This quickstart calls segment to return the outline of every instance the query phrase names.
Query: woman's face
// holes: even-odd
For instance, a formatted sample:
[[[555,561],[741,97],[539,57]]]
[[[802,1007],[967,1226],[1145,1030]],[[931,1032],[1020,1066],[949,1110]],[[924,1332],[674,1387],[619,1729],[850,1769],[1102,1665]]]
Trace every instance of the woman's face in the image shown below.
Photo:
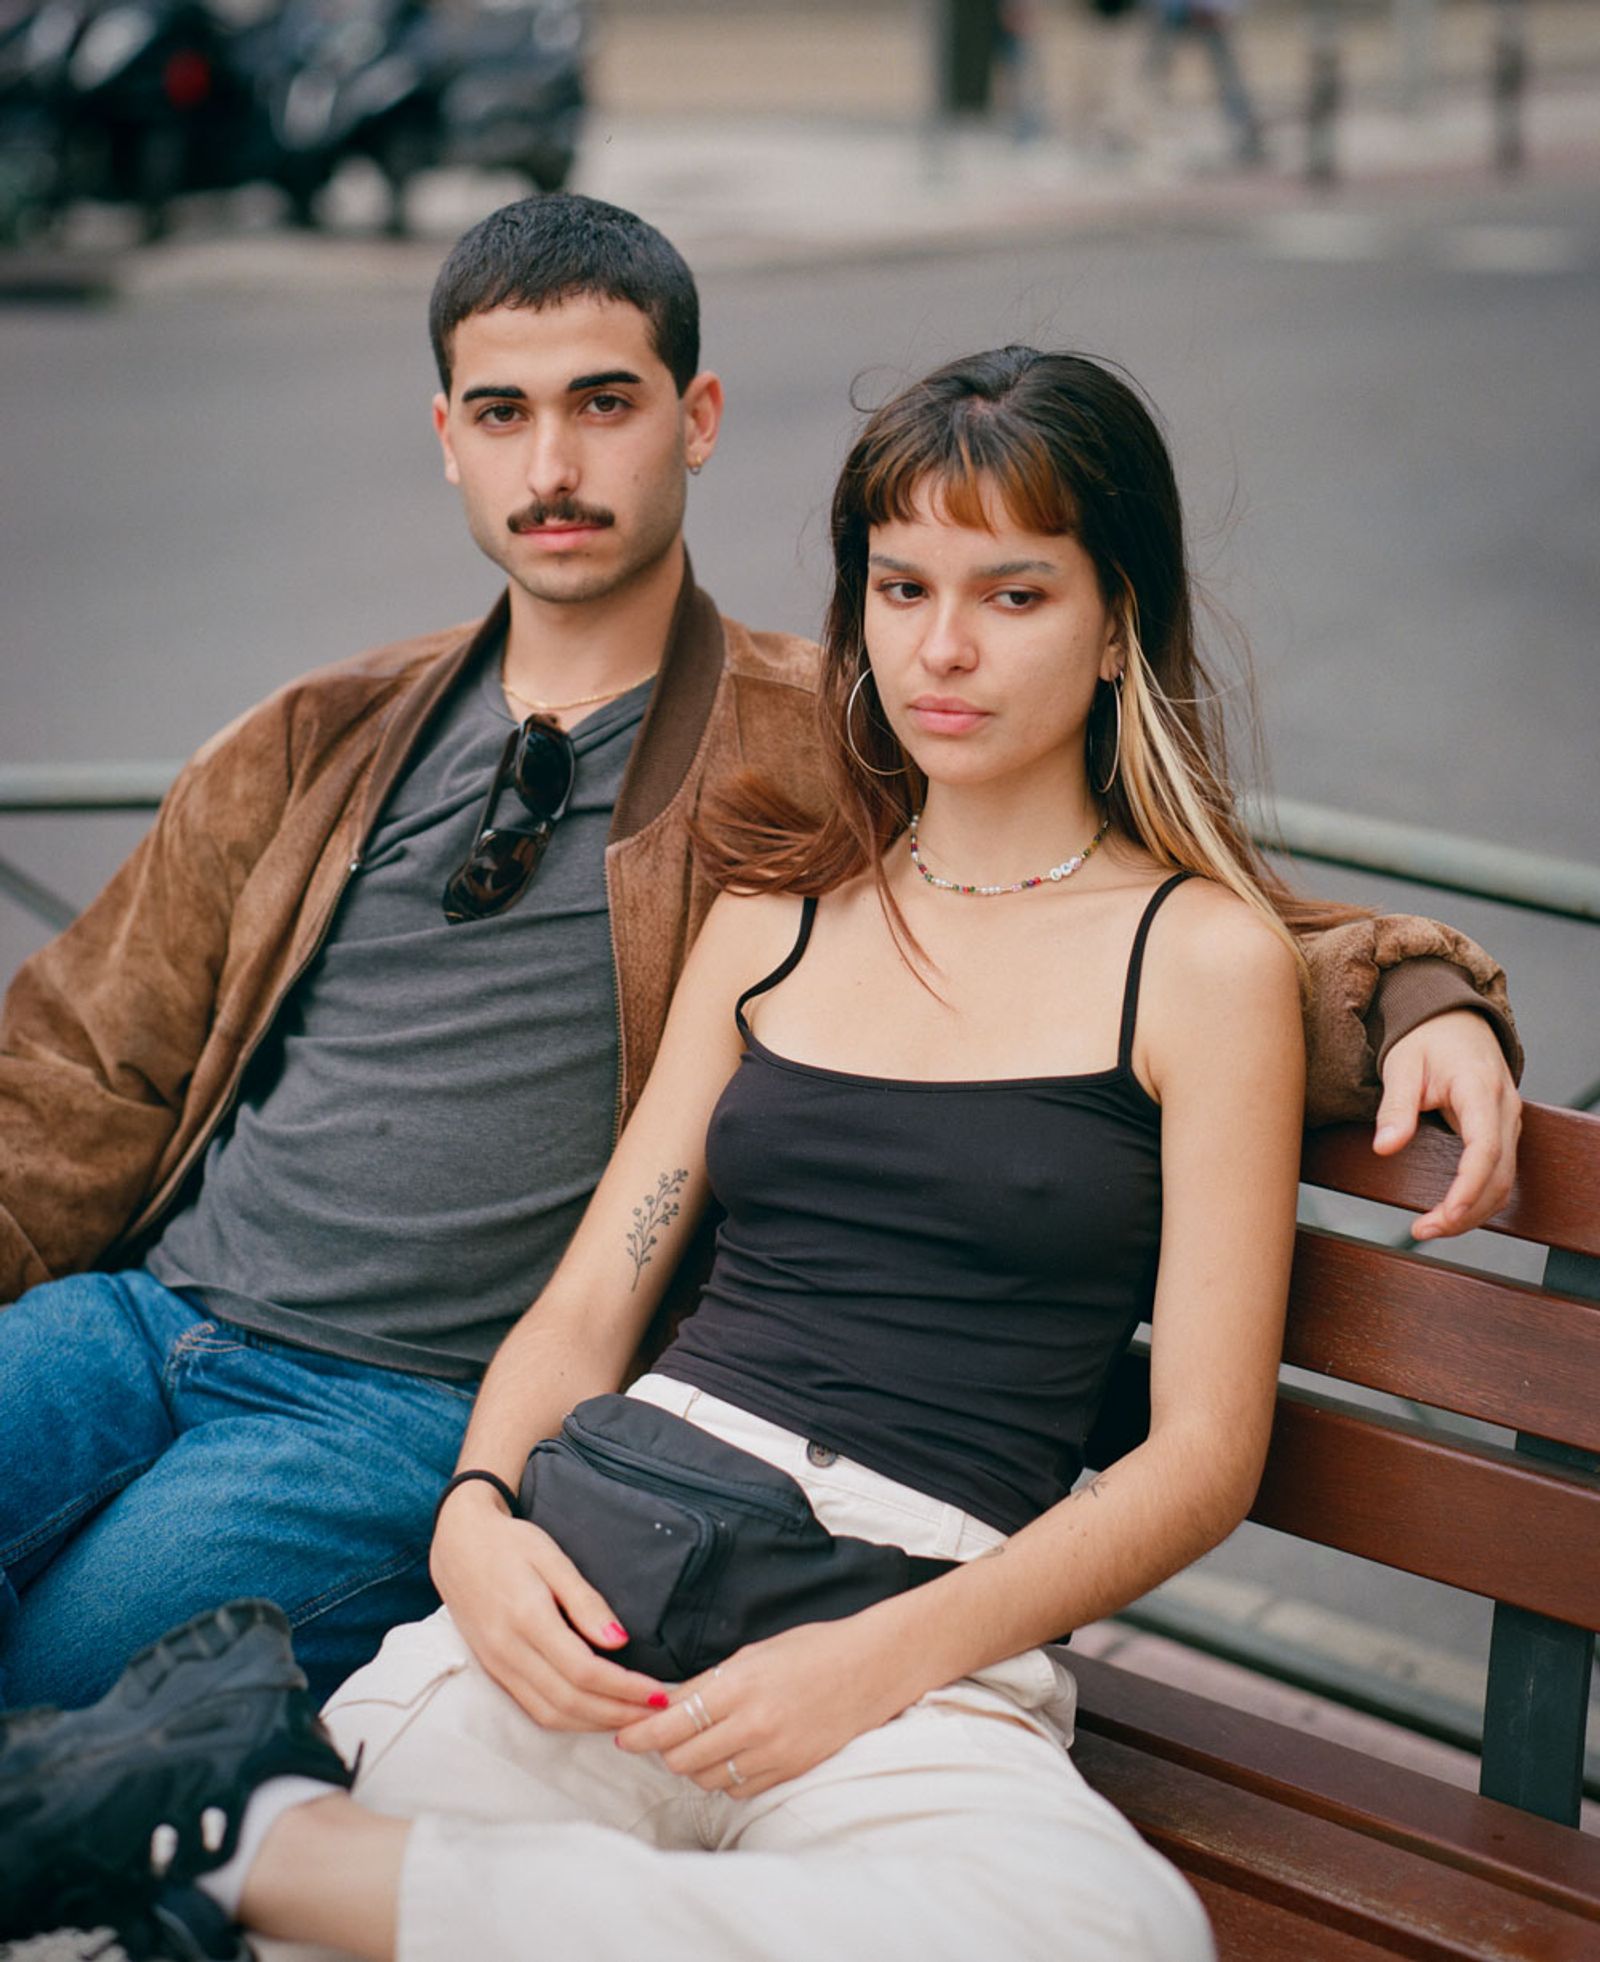
[[[985,513],[993,529],[961,526],[940,516],[938,499],[923,492],[910,518],[873,527],[869,536],[864,635],[880,699],[897,736],[931,781],[978,783],[1039,768],[1084,770],[1084,733],[1097,679],[1110,679],[1121,668],[1114,623],[1089,554],[1071,534],[1040,534],[1018,529],[995,496],[985,495]]]

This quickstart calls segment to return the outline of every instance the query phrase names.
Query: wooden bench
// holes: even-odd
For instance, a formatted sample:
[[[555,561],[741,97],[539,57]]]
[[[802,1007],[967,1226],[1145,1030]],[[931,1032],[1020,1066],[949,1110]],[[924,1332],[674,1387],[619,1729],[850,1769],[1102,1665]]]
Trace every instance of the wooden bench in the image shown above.
[[[1317,1389],[1281,1386],[1269,1461],[1251,1518],[1283,1532],[1486,1596],[1495,1601],[1479,1795],[1087,1657],[1073,1662],[1082,1693],[1076,1761],[1094,1784],[1191,1877],[1210,1910],[1224,1962],[1352,1962],[1378,1955],[1527,1962],[1596,1962],[1600,1955],[1600,1837],[1577,1831],[1593,1640],[1600,1623],[1600,1117],[1527,1105],[1517,1190],[1492,1229],[1549,1248],[1542,1286],[1528,1286],[1305,1226],[1298,1237],[1284,1360],[1325,1380]],[[1367,1127],[1339,1127],[1308,1136],[1302,1175],[1308,1184],[1423,1211],[1447,1185],[1459,1147],[1444,1128],[1432,1124],[1398,1159],[1376,1159]],[[1136,1350],[1117,1374],[1090,1460],[1103,1465],[1138,1442],[1148,1422],[1148,1359]],[[1507,1428],[1516,1441],[1492,1442],[1353,1403],[1338,1386],[1354,1384]]]

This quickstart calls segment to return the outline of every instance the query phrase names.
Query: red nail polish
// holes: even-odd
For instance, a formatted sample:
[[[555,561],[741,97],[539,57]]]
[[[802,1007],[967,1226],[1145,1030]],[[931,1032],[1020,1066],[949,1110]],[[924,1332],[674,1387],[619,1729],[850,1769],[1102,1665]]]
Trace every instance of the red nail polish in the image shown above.
[[[602,1632],[605,1639],[617,1645],[626,1644],[629,1639],[627,1632],[619,1623],[614,1620],[607,1624]]]
[[[664,1691],[658,1691],[651,1694],[647,1699],[649,1707],[658,1710],[664,1710],[670,1707],[670,1699]]]
[[[615,1746],[619,1749],[623,1748],[622,1738],[620,1733],[614,1733],[613,1740]]]

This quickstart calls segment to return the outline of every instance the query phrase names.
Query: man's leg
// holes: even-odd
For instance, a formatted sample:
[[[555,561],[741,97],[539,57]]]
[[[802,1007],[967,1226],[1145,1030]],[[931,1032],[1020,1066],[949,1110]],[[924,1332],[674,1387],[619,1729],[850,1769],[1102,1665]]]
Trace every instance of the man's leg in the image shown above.
[[[251,1336],[223,1324],[198,1322],[170,1357],[163,1379],[177,1434],[167,1448],[124,1487],[36,1574],[0,1647],[0,1666],[11,1701],[86,1704],[108,1688],[128,1654],[179,1621],[231,1597],[254,1596],[278,1602],[294,1627],[297,1655],[319,1699],[374,1653],[389,1627],[428,1612],[436,1603],[426,1565],[433,1503],[455,1460],[470,1408],[470,1389],[355,1364]]]
[[[171,1370],[201,1318],[192,1305],[140,1271],[117,1275],[81,1275],[35,1288],[0,1313],[0,1381],[5,1417],[0,1426],[0,1708],[29,1695],[7,1679],[6,1658],[31,1586],[65,1544],[113,1497],[148,1469],[174,1442],[177,1432],[169,1400]],[[116,1667],[136,1642],[122,1640],[114,1605],[123,1577],[109,1573],[99,1599],[83,1603],[81,1636],[108,1646]]]

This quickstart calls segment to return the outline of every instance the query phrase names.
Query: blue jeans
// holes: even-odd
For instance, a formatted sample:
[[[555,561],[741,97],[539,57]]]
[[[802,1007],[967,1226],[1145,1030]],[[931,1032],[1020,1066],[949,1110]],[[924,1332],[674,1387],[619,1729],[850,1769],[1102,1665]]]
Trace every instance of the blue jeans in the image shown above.
[[[433,1504],[456,1459],[476,1388],[341,1360],[204,1318],[192,1302],[141,1271],[80,1276],[37,1287],[0,1313],[0,1705],[81,1705],[99,1697],[133,1651],[186,1617],[232,1596],[255,1595],[278,1601],[295,1629],[296,1653],[320,1698],[371,1657],[390,1627],[429,1614],[438,1603],[426,1570]]]

